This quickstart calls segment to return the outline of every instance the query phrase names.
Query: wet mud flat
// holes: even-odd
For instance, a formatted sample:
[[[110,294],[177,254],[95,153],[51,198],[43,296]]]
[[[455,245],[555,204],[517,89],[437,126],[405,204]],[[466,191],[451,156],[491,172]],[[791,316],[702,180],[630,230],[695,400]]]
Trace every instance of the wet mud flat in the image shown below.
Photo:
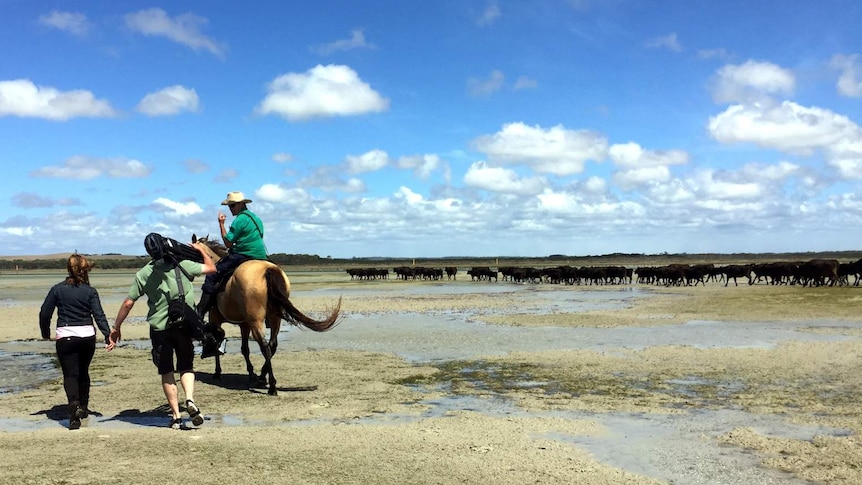
[[[441,480],[421,483],[456,483],[458,463],[479,453],[488,463],[476,467],[475,484],[500,456],[512,470],[487,483],[557,482],[579,478],[582,483],[850,483],[861,480],[858,403],[862,322],[796,311],[796,319],[747,321],[744,312],[727,319],[686,319],[683,324],[667,323],[686,295],[656,295],[648,288],[590,289],[466,284],[461,285],[321,287],[307,292],[296,291],[295,303],[302,308],[321,308],[335,295],[344,295],[345,320],[333,331],[321,334],[289,328],[282,331],[276,362],[280,386],[319,384],[319,391],[283,393],[267,402],[241,388],[244,370],[235,336],[231,337],[225,362],[233,388],[209,380],[210,361],[200,361],[200,395],[209,401],[207,430],[281,429],[283,433],[321,433],[321,427],[336,427],[342,440],[356,433],[375,436],[390,449],[398,447],[394,433],[410,438],[413,429],[420,433],[412,449],[453,463],[437,471]],[[159,426],[154,413],[116,419],[127,406],[119,405],[120,414],[106,408],[88,424],[89,430],[123,434]],[[2,414],[2,436],[56,431],[64,422]],[[11,341],[0,345],[5,355],[52,352],[50,342]],[[635,312],[639,325],[599,326],[584,325],[584,314],[606,323],[612,314],[627,322]],[[135,339],[122,348],[141,366],[149,344]],[[553,472],[516,471],[523,459],[546,464]],[[323,367],[341,363],[340,377],[311,369],[310,360]],[[411,458],[388,455],[391,466],[409,468]],[[370,483],[382,483],[398,474],[379,470]],[[100,390],[119,385],[108,375],[100,375]],[[151,371],[139,384],[155,394]],[[463,458],[439,451],[466,446]],[[444,440],[433,450],[425,447],[432,436]],[[251,409],[249,401],[265,406],[269,414]],[[290,403],[270,410],[270,403],[285,399]],[[27,396],[27,391],[13,391],[0,397]],[[530,451],[507,448],[528,442]],[[523,326],[501,323],[529,318]],[[560,452],[562,462],[548,456]]]

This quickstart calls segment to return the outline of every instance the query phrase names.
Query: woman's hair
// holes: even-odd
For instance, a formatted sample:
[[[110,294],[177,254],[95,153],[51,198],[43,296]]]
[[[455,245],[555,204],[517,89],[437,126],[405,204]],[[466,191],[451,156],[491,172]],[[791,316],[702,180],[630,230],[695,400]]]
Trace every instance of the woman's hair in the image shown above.
[[[89,285],[89,273],[93,266],[94,265],[90,262],[82,255],[75,253],[68,258],[67,266],[68,276],[65,283],[77,286],[83,283]]]

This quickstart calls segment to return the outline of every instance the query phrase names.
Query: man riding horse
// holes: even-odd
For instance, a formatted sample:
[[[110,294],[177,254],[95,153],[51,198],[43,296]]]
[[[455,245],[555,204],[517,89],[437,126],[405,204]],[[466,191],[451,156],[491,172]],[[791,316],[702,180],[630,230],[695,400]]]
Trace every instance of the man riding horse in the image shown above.
[[[226,215],[219,210],[218,219],[221,236],[225,245],[229,250],[229,254],[217,262],[216,266],[217,272],[207,275],[201,289],[202,293],[200,301],[197,306],[197,312],[204,318],[216,301],[216,295],[239,265],[248,260],[264,260],[268,259],[265,245],[263,241],[264,231],[263,224],[259,217],[248,209],[247,205],[253,201],[246,198],[242,192],[230,192],[220,205],[227,205],[234,219],[227,231],[225,227]],[[202,349],[202,357],[214,356],[218,348],[207,348]]]

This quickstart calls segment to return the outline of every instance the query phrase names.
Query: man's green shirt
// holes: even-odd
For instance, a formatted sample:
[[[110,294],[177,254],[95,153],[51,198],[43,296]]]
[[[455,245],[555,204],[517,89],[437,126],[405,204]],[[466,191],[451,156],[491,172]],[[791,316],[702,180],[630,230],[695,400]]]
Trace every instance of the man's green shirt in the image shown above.
[[[264,260],[268,258],[266,249],[263,241],[264,229],[263,223],[254,213],[247,209],[238,213],[235,217],[224,239],[232,244],[230,252],[247,256],[253,259]]]
[[[127,296],[131,300],[136,301],[142,296],[146,295],[148,302],[147,320],[153,330],[165,330],[168,313],[168,303],[174,296],[179,296],[179,289],[177,285],[176,274],[172,265],[160,261],[158,262],[151,262],[138,271]],[[180,278],[183,283],[186,303],[193,307],[195,306],[194,288],[191,281],[180,271]],[[180,261],[180,266],[193,277],[202,275],[203,265],[189,260]]]

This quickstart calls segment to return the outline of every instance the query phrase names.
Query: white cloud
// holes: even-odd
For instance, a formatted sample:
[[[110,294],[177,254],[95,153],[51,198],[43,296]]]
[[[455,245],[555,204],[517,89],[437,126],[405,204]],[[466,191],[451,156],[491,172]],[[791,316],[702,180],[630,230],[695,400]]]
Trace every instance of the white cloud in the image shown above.
[[[841,95],[851,97],[858,97],[862,96],[862,64],[858,55],[834,55],[829,65],[835,69],[841,71],[837,84],[838,91]]]
[[[837,169],[842,178],[851,179],[862,179],[862,131],[857,127],[855,134],[844,138],[829,146],[827,152],[828,161],[830,165]]]
[[[210,166],[197,159],[188,159],[183,162],[186,169],[189,173],[195,174],[204,173],[208,171]]]
[[[39,16],[39,22],[43,25],[51,27],[81,37],[85,36],[91,27],[89,22],[84,14],[76,12],[64,12],[53,9],[50,13]]]
[[[563,221],[580,220],[592,220],[598,217],[601,221],[600,226],[605,228],[615,224],[628,224],[630,220],[642,217],[646,211],[640,204],[627,201],[618,202],[608,201],[602,201],[591,203],[587,203],[574,193],[545,189],[542,193],[536,196],[539,204],[538,208],[542,212],[564,217]],[[572,222],[563,222],[568,227]]]
[[[714,49],[702,49],[698,51],[697,56],[700,59],[726,59],[730,57],[726,49],[722,48],[716,48]]]
[[[648,40],[645,45],[650,48],[665,48],[675,52],[682,52],[682,47],[679,41],[676,33],[671,33],[666,35],[653,38]]]
[[[721,200],[744,199],[760,199],[764,194],[764,190],[760,183],[752,181],[746,182],[733,182],[725,180],[716,176],[716,172],[712,170],[703,170],[687,181],[695,192],[697,192],[699,199],[716,199]]]
[[[199,102],[198,96],[195,90],[179,85],[174,85],[169,87],[164,88],[157,92],[147,94],[139,103],[136,109],[140,112],[150,116],[163,116],[174,115],[184,111],[194,112],[198,112]]]
[[[315,46],[311,48],[312,51],[321,55],[328,55],[340,51],[346,51],[361,48],[375,49],[374,44],[366,42],[365,36],[362,29],[355,29],[351,31],[351,37],[347,39],[342,39],[326,44]]]
[[[78,117],[112,117],[116,115],[115,111],[106,100],[98,99],[90,92],[85,90],[75,90],[63,92],[51,87],[37,86],[28,79],[18,79],[9,81],[0,81],[0,116],[11,116],[41,118],[52,120],[63,121]]]
[[[695,193],[680,180],[675,179],[663,184],[658,184],[650,186],[647,194],[653,203],[661,205],[674,205],[687,204],[693,202],[696,198]]]
[[[31,176],[38,177],[59,178],[77,180],[89,180],[101,176],[112,178],[142,178],[150,175],[152,168],[137,160],[120,157],[114,158],[100,158],[84,156],[73,156],[66,160],[62,166],[48,166],[30,172]]]
[[[489,96],[501,89],[505,78],[504,74],[497,70],[492,71],[487,79],[480,79],[472,78],[468,79],[468,89],[471,95],[479,97],[485,96]]]
[[[201,213],[203,212],[202,208],[195,202],[178,202],[165,198],[161,197],[154,200],[154,204],[161,206],[169,210],[166,214],[169,217],[185,217]]]
[[[265,184],[255,191],[255,196],[262,201],[278,203],[296,204],[302,202],[310,202],[311,198],[307,192],[300,188],[285,188],[276,184]]]
[[[81,201],[76,198],[56,198],[42,196],[34,193],[23,192],[15,194],[11,197],[12,204],[17,207],[26,208],[42,208],[60,206],[81,205]]]
[[[538,82],[525,76],[520,76],[516,81],[513,86],[514,91],[515,90],[532,89],[538,87]]]
[[[601,161],[605,159],[607,154],[607,140],[597,133],[584,130],[567,130],[561,124],[547,129],[537,126],[529,126],[518,122],[504,125],[500,131],[492,135],[484,135],[474,140],[472,144],[475,149],[486,154],[489,162],[493,163],[526,165],[538,172],[559,175],[569,175],[582,172],[587,160]]]
[[[361,179],[355,178],[349,178],[340,188],[341,191],[349,193],[364,193],[367,189],[365,183]]]
[[[286,152],[280,152],[272,154],[272,160],[278,163],[288,163],[293,161],[295,157],[291,154]]]
[[[609,156],[616,166],[626,169],[686,164],[688,161],[688,154],[681,150],[657,151],[652,151],[644,150],[639,144],[632,142],[624,144],[615,144],[610,147],[608,151]]]
[[[794,176],[799,176],[802,172],[802,167],[796,164],[785,161],[782,161],[776,164],[768,164],[768,165],[752,163],[744,165],[739,172],[745,178],[757,180],[762,180],[770,182],[780,182]]]
[[[406,201],[408,205],[417,205],[423,202],[424,199],[422,195],[417,193],[406,187],[401,186],[398,190],[394,195],[395,199],[400,199]]]
[[[223,169],[216,174],[213,181],[220,183],[232,182],[239,174],[237,170],[232,168]]]
[[[358,156],[354,155],[347,156],[345,160],[349,171],[356,174],[370,172],[379,170],[385,167],[389,162],[388,154],[384,150],[375,149]]]
[[[18,237],[29,237],[34,235],[36,231],[33,226],[20,227],[22,226],[12,226],[10,227],[6,227],[0,228],[0,232],[13,236]]]
[[[416,176],[423,180],[428,178],[433,171],[441,167],[443,163],[439,156],[432,154],[427,154],[425,155],[404,156],[397,159],[397,166],[400,168],[409,169],[413,169]]]
[[[588,192],[597,193],[604,193],[607,189],[607,181],[603,178],[596,176],[590,176],[583,184],[584,189]]]
[[[753,143],[763,147],[794,153],[811,154],[813,150],[821,148],[826,149],[842,142],[862,139],[862,132],[858,126],[846,117],[825,109],[814,107],[804,107],[789,101],[774,106],[756,103],[751,105],[732,105],[723,112],[709,119],[708,130],[712,137],[722,143]]]
[[[350,116],[388,110],[389,100],[383,97],[360,79],[356,72],[344,65],[319,65],[304,73],[290,73],[279,76],[268,85],[269,93],[256,109],[257,113],[264,115],[274,114],[292,121],[301,121],[317,118],[340,116]]]
[[[763,101],[764,96],[779,94],[785,95],[793,93],[795,86],[795,77],[791,71],[771,63],[750,60],[740,65],[725,65],[717,71],[712,91],[713,99],[718,103],[751,102]]]
[[[640,186],[656,183],[666,182],[672,178],[669,169],[665,166],[646,166],[616,172],[613,176],[614,182],[624,190],[630,190]]]
[[[208,24],[208,19],[191,13],[182,14],[172,18],[163,10],[159,8],[152,8],[125,15],[126,26],[133,31],[149,36],[163,37],[188,47],[196,51],[204,50],[220,57],[224,57],[225,47],[211,38],[201,33],[199,28]]]
[[[484,162],[479,161],[472,164],[464,176],[464,183],[468,186],[496,192],[530,195],[539,193],[549,184],[543,177],[520,177],[512,170],[499,167],[490,167]]]
[[[359,193],[367,191],[365,184],[360,178],[351,178],[346,181],[343,177],[344,168],[343,165],[322,165],[315,168],[315,170],[307,176],[297,181],[296,185],[305,188],[314,188],[330,192],[333,191],[340,191],[350,193]]]
[[[501,11],[498,4],[495,2],[488,2],[485,7],[481,15],[477,21],[477,25],[481,27],[489,26],[495,22],[501,15]]]

